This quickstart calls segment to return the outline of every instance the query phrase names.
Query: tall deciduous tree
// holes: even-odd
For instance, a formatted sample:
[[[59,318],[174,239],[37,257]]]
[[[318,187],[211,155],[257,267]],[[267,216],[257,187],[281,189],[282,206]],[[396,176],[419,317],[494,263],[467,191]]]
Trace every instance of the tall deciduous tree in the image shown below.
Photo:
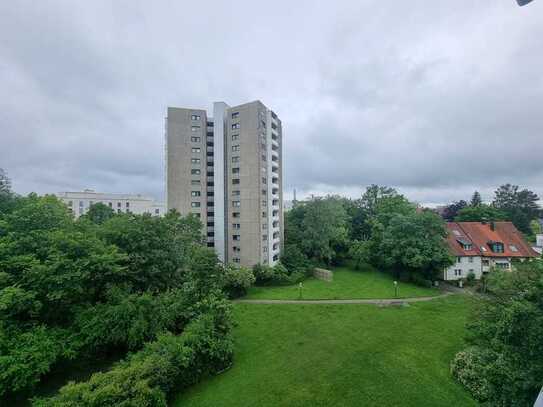
[[[531,221],[541,216],[541,209],[538,204],[539,197],[534,192],[527,189],[519,190],[519,186],[510,184],[506,184],[501,186],[496,190],[493,205],[507,214],[510,219],[520,231],[527,234],[531,234],[530,223]]]
[[[447,221],[453,221],[460,211],[468,206],[467,202],[464,200],[459,200],[461,201],[456,201],[446,207],[443,213],[442,217]]]
[[[420,275],[426,279],[433,280],[446,267],[453,263],[445,242],[447,233],[442,219],[431,212],[426,211],[407,214],[398,213],[389,218],[389,223],[383,230],[383,237],[377,249],[383,254],[382,258],[385,265],[396,271],[407,271],[411,273]]]
[[[509,220],[506,213],[490,205],[482,204],[476,206],[469,206],[464,208],[460,210],[454,220],[461,222],[471,222],[494,221],[500,221]]]
[[[472,196],[470,203],[470,206],[478,206],[482,204],[482,199],[480,193],[477,191],[475,191]]]
[[[468,340],[471,347],[457,354],[452,364],[453,375],[472,392],[475,398],[493,406],[514,406],[531,407],[543,385],[543,289],[543,265],[539,262],[531,262],[517,265],[512,272],[497,271],[491,274],[487,285],[491,295],[487,296],[476,310],[472,320],[468,326],[469,331]]]

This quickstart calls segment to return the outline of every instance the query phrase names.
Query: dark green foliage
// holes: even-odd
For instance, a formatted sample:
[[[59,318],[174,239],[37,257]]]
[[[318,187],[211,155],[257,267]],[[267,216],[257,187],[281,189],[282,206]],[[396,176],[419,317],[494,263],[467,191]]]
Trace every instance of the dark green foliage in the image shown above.
[[[482,199],[480,193],[477,191],[475,191],[470,201],[470,206],[476,207],[482,204]]]
[[[480,400],[495,406],[532,406],[543,383],[543,306],[543,265],[537,261],[517,265],[512,272],[496,271],[491,274],[487,282],[488,290],[491,294],[483,301],[468,326],[469,332],[468,341],[473,347],[457,355],[451,369],[456,377]],[[474,375],[478,377],[477,381],[469,384]]]
[[[469,206],[460,210],[454,220],[458,222],[471,222],[494,221],[499,221],[510,220],[506,213],[495,207],[490,205],[480,204],[476,206]]]
[[[325,198],[316,198],[298,205],[287,213],[286,230],[286,238],[287,244],[297,246],[305,256],[318,262],[329,264],[335,260],[340,249],[348,243],[348,216],[341,198],[329,196]]]
[[[454,202],[446,207],[443,213],[443,218],[447,221],[452,221],[458,216],[459,212],[468,207],[467,201],[461,200],[460,201]]]
[[[238,267],[231,265],[224,268],[224,282],[223,284],[224,290],[230,298],[238,298],[246,295],[249,288],[254,284],[256,280],[252,270],[242,267]]]
[[[305,275],[312,275],[313,265],[300,249],[299,247],[293,244],[289,244],[284,247],[281,256],[281,264],[283,264],[289,272],[291,274],[295,273]]]
[[[114,210],[110,207],[100,202],[92,204],[89,209],[84,215],[79,218],[83,221],[87,220],[93,223],[97,224],[101,224],[108,220],[112,218],[115,214]]]
[[[535,193],[527,189],[520,190],[517,185],[506,184],[501,186],[496,190],[493,205],[504,212],[520,231],[527,234],[531,234],[530,223],[531,221],[540,217],[542,213],[538,204],[539,198]]]
[[[421,212],[408,215],[398,214],[391,218],[388,226],[383,230],[383,237],[378,249],[383,256],[384,265],[394,270],[406,270],[414,274],[421,274],[426,280],[434,280],[437,274],[453,263],[448,251],[445,240],[447,233],[442,220],[436,215],[430,212]]]
[[[89,381],[81,383],[71,383],[62,388],[59,395],[50,399],[35,400],[33,404],[38,407],[55,406],[167,406],[167,397],[172,390],[186,387],[195,383],[206,375],[218,373],[229,366],[232,360],[233,344],[230,334],[230,312],[227,305],[201,316],[191,322],[179,337],[168,333],[160,335],[157,340],[148,344],[139,352],[135,353],[106,373],[94,374]]]
[[[0,214],[0,395],[29,390],[56,365],[69,360],[77,360],[112,351],[138,350],[165,332],[179,334],[193,320],[211,312],[222,328],[229,330],[228,312],[224,309],[224,296],[220,290],[224,281],[224,269],[212,251],[202,246],[200,221],[193,217],[184,218],[173,212],[163,218],[125,214],[112,216],[110,212],[97,204],[80,221],[74,221],[66,206],[53,196],[39,197],[33,194],[17,199],[11,209]],[[163,392],[143,381],[130,382],[132,376],[124,371],[117,378],[125,377],[128,382],[116,383],[118,388],[131,389],[118,405],[130,405],[132,392],[153,403],[163,399]],[[149,361],[148,370],[160,369]]]
[[[0,397],[6,393],[22,390],[37,383],[41,375],[47,373],[55,362],[61,358],[72,358],[75,354],[65,339],[67,331],[59,328],[49,328],[44,325],[35,325],[25,329],[20,328],[1,323],[0,328]]]
[[[114,216],[103,224],[98,231],[98,236],[106,242],[119,248],[121,252],[126,253],[126,260],[122,263],[126,268],[126,274],[123,278],[125,283],[131,285],[134,290],[142,291],[147,290],[162,290],[172,287],[179,287],[186,279],[186,275],[180,271],[187,266],[189,257],[194,246],[198,246],[201,240],[201,224],[197,218],[193,217],[181,218],[177,213],[170,213],[163,218],[155,217],[148,214],[142,215],[130,215]]]
[[[289,273],[288,269],[280,263],[278,263],[272,267],[265,265],[255,265],[253,268],[253,273],[256,280],[255,285],[286,285],[295,283],[302,280],[304,278],[304,274],[297,272]]]

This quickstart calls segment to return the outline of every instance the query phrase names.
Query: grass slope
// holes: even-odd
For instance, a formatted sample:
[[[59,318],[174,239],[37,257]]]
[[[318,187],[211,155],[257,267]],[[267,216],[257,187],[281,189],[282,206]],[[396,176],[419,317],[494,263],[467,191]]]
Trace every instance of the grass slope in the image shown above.
[[[235,331],[236,344],[234,365],[229,371],[198,384],[172,401],[174,406],[208,407],[235,406],[285,407],[352,406],[473,406],[477,405],[449,373],[449,363],[456,351],[461,348],[465,322],[470,306],[469,300],[462,296],[453,296],[428,302],[415,304],[405,308],[381,308],[370,305],[281,305],[235,304],[235,315],[239,325]]]
[[[395,293],[393,283],[393,278],[388,274],[371,270],[363,271],[354,271],[344,267],[334,269],[334,277],[332,283],[312,278],[303,281],[303,299],[363,299],[394,298]],[[298,284],[293,286],[259,287],[252,287],[245,299],[299,299],[299,293]],[[432,296],[440,294],[438,289],[421,287],[412,284],[399,282],[399,297],[404,298],[411,297]]]

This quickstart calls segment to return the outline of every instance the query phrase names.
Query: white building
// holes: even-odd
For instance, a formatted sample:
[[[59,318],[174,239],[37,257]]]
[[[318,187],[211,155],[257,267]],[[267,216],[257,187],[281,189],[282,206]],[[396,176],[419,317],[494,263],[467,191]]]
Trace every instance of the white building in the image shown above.
[[[89,209],[91,205],[98,203],[102,203],[108,206],[118,213],[128,213],[141,214],[148,213],[154,216],[163,216],[166,212],[164,203],[155,202],[152,198],[137,194],[102,193],[87,189],[81,192],[60,192],[56,196],[65,203],[76,218],[86,213]]]

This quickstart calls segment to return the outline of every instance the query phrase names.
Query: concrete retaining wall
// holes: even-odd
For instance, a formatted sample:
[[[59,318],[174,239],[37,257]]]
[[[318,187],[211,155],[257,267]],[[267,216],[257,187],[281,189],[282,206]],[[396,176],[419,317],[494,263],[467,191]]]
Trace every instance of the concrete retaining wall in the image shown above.
[[[326,281],[330,282],[333,281],[333,272],[329,270],[319,268],[315,268],[313,274],[315,278]]]

